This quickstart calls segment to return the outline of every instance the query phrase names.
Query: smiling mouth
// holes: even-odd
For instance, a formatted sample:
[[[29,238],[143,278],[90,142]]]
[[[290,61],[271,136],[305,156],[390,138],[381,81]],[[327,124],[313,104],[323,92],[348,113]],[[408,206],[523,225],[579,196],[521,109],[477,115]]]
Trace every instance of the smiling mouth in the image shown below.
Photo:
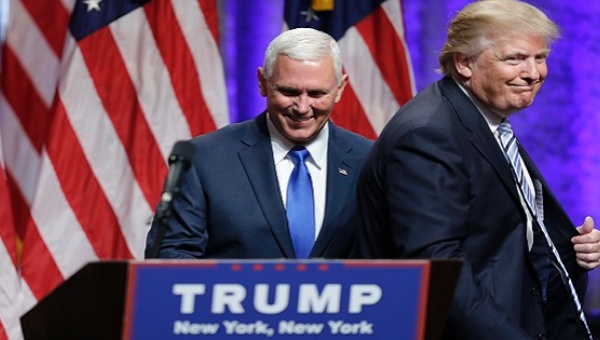
[[[535,85],[533,84],[529,85],[513,85],[514,88],[519,92],[531,92],[535,90]]]
[[[287,116],[288,118],[289,119],[295,122],[302,123],[302,122],[306,122],[313,119],[315,117],[313,116],[299,117]]]

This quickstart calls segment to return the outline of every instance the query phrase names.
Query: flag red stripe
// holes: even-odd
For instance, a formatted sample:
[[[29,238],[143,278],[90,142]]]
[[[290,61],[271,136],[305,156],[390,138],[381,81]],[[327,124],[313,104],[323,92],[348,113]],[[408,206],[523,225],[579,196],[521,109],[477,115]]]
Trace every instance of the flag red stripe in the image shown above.
[[[167,173],[167,166],[153,135],[146,121],[138,100],[136,91],[129,77],[121,55],[108,28],[108,26],[95,32],[93,37],[80,41],[79,45],[88,69],[106,111],[111,120],[127,154],[132,169],[143,193],[150,205],[154,205],[158,201],[164,179]],[[111,71],[106,73],[106,61],[110,61]]]
[[[219,32],[218,34],[219,27],[218,12],[218,8],[217,4],[215,0],[198,0],[206,22],[215,42],[219,45]]]
[[[22,3],[27,10],[52,49],[58,58],[62,53],[65,37],[67,31],[70,18],[70,14],[64,7],[60,0],[43,1],[37,0],[21,0]]]
[[[7,101],[18,118],[37,152],[41,153],[42,148],[46,139],[51,120],[51,116],[49,109],[41,98],[19,60],[7,44],[4,48],[3,61],[5,68],[2,80],[2,90]],[[27,97],[27,101],[22,99]]]
[[[368,47],[374,59],[378,65],[385,80],[392,91],[396,99],[400,105],[405,104],[412,96],[412,89],[410,78],[409,62],[405,48],[400,38],[396,33],[392,24],[381,6],[376,11],[359,22],[356,26]]]
[[[2,226],[0,229],[0,238],[8,252],[15,267],[17,266],[16,249],[16,239],[13,216],[11,209],[9,188],[6,176],[0,162],[0,203],[0,219]]]
[[[11,201],[13,205],[14,219],[18,234],[24,242],[21,258],[21,263],[22,275],[35,297],[39,300],[63,281],[63,277],[56,265],[52,256],[41,237],[28,209],[28,204],[15,186],[11,185],[10,189],[11,193]],[[9,183],[13,183],[13,179],[8,172]],[[43,279],[40,279],[40,273],[43,273]]]
[[[377,135],[367,118],[367,117],[350,83],[348,84],[345,89],[341,99],[336,105],[332,113],[331,119],[336,124],[371,139],[376,139]]]
[[[43,241],[36,226],[30,218],[30,222],[26,227],[25,243],[22,254],[22,275],[36,299],[39,300],[46,296],[51,291],[64,281],[64,278],[60,272],[50,252]]]
[[[10,201],[12,204],[12,212],[15,230],[16,235],[19,239],[24,240],[26,232],[26,226],[31,223],[31,217],[29,208],[29,205],[25,199],[17,185],[16,181],[8,169],[6,173],[8,180],[7,182],[10,196]]]
[[[87,160],[69,121],[61,101],[56,106],[56,112],[51,133],[53,137],[49,139],[47,146],[48,155],[51,160],[65,196],[80,224],[87,236],[98,257],[102,259],[109,259],[114,258],[125,259],[133,257],[129,250],[118,221],[110,205]]]
[[[201,91],[201,81],[197,72],[188,72],[195,69],[195,64],[170,2],[154,1],[144,7],[156,42],[165,64],[171,75],[171,81],[181,108],[189,124],[192,136],[203,134],[210,131],[215,130],[216,126],[211,116]]]

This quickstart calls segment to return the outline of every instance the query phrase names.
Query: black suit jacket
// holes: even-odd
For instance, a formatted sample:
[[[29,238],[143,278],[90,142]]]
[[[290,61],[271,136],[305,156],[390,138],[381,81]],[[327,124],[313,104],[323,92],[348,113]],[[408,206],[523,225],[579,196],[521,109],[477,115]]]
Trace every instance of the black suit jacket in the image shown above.
[[[172,258],[295,258],[284,206],[282,201],[274,164],[272,148],[266,121],[267,117],[264,113],[252,120],[227,126],[212,133],[192,139],[195,151],[191,167],[183,176],[180,195],[173,202],[173,212],[159,257]],[[338,127],[329,121],[327,192],[324,222],[310,256],[326,258],[347,258],[351,249],[357,220],[355,202],[356,181],[361,162],[371,145],[372,141]],[[156,237],[157,225],[156,221],[150,230],[146,250],[147,257]]]
[[[365,161],[358,184],[358,205],[363,225],[357,233],[357,256],[367,258],[439,258],[463,259],[463,265],[445,331],[445,339],[528,339],[547,332],[549,338],[574,339],[581,330],[565,289],[557,275],[553,274],[545,313],[539,296],[540,282],[531,262],[526,239],[526,215],[522,208],[510,167],[488,125],[472,102],[451,78],[444,78],[423,91],[399,111],[387,125]],[[532,177],[540,181],[543,187],[545,223],[582,298],[587,284],[586,272],[576,264],[574,250],[570,240],[577,232],[530,158],[521,150]]]

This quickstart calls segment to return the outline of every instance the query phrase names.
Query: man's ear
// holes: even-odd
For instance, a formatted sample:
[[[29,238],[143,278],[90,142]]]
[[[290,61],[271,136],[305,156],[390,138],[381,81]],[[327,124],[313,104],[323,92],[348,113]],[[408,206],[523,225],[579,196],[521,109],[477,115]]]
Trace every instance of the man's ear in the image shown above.
[[[345,73],[342,77],[340,84],[338,87],[338,91],[334,102],[337,103],[341,99],[343,92],[345,88],[348,83],[348,75],[346,74]]]
[[[267,95],[266,85],[267,81],[263,74],[264,72],[262,68],[260,66],[257,70],[257,75],[259,90],[261,96],[266,97]]]
[[[471,78],[473,73],[472,71],[473,63],[472,59],[460,53],[455,53],[453,58],[454,60],[454,65],[456,69],[457,73],[465,79],[469,79]]]

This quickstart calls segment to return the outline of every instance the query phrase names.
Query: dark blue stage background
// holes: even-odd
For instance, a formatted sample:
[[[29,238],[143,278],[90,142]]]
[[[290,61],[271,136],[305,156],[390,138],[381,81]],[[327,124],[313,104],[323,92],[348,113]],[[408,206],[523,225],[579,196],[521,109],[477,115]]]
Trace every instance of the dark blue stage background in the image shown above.
[[[583,0],[530,0],[529,2],[543,9],[562,29],[562,39],[555,44],[549,59],[549,76],[533,106],[511,118],[518,136],[540,168],[575,224],[581,224],[585,216],[590,215],[596,218],[596,226],[600,229],[600,138],[597,134],[600,127],[600,47],[600,2]],[[269,41],[281,31],[284,0],[220,0],[222,31],[221,44],[226,67],[231,121],[235,122],[253,117],[264,109],[264,99],[259,96],[255,70],[262,64],[263,53]],[[452,15],[470,1],[464,0],[403,0],[407,37],[417,88],[422,89],[440,77],[435,71],[437,65],[437,53],[443,44],[446,26]],[[592,273],[586,306],[589,313],[600,316],[600,269]]]

